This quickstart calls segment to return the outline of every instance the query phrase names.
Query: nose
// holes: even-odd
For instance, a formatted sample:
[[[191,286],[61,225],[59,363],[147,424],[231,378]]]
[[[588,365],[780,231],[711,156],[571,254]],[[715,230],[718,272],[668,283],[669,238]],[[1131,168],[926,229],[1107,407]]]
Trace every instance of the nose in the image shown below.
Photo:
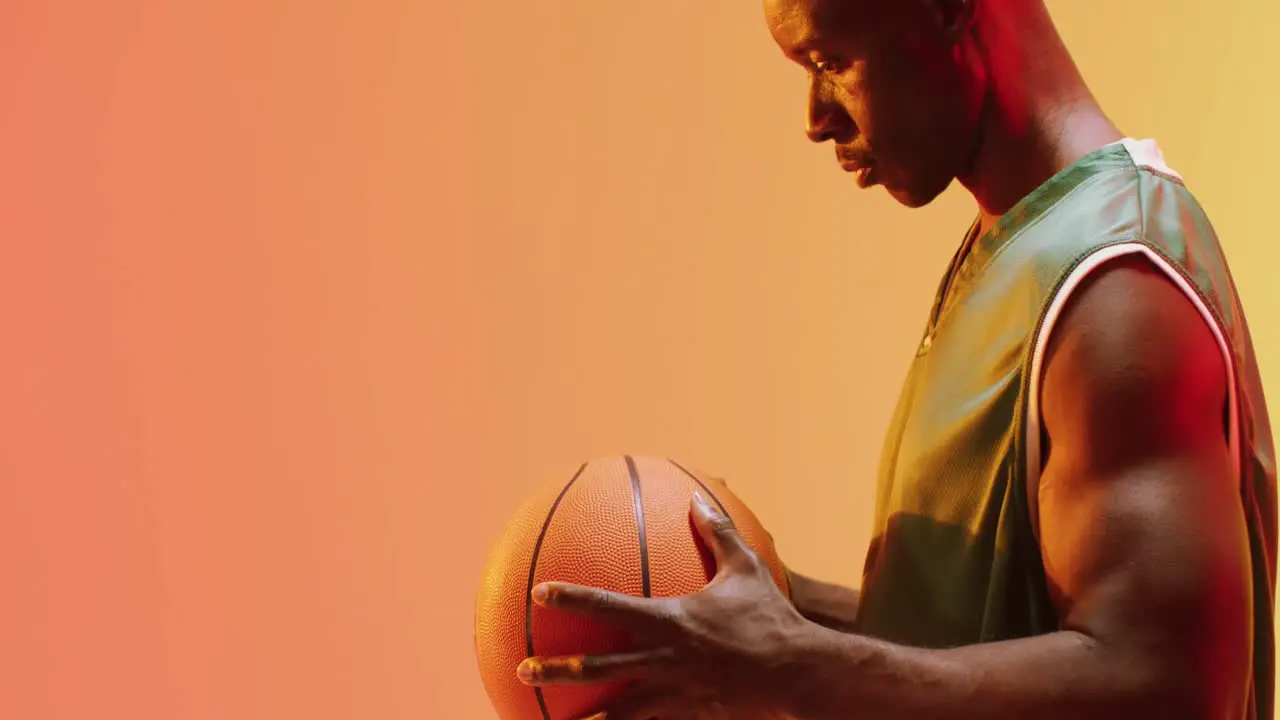
[[[840,136],[847,134],[851,123],[846,112],[833,98],[833,90],[824,77],[815,75],[811,78],[809,86],[807,115],[806,120],[806,135],[812,142],[821,143],[831,140],[839,141]]]

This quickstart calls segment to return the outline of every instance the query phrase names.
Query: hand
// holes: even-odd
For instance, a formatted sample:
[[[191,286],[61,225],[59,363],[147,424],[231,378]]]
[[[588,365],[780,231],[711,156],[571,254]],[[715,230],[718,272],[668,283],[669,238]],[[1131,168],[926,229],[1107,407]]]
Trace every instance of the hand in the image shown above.
[[[696,494],[691,507],[695,526],[715,558],[717,573],[707,586],[695,594],[678,597],[648,599],[586,587],[548,582],[533,589],[533,600],[543,606],[593,616],[616,624],[653,643],[650,647],[615,655],[528,658],[517,671],[523,683],[536,686],[585,684],[634,680],[634,689],[604,711],[584,720],[640,720],[718,716],[742,717],[786,714],[791,701],[787,696],[795,641],[811,626],[778,589],[766,565],[746,543],[728,518]]]

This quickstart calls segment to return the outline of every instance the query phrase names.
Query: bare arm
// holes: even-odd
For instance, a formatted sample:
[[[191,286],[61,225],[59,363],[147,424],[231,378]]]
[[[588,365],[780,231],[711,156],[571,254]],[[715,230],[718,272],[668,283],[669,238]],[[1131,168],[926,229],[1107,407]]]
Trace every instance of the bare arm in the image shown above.
[[[802,575],[788,569],[787,573],[789,578],[792,603],[803,617],[824,627],[842,632],[852,632],[857,612],[859,595],[857,590],[819,580]]]
[[[1034,638],[938,651],[911,649],[814,628],[795,647],[796,715],[808,719],[931,717],[955,720],[1033,717],[1044,720],[1084,718],[1241,718],[1251,674],[1251,609],[1249,556],[1245,525],[1224,428],[1227,374],[1214,337],[1189,301],[1160,274],[1143,263],[1123,259],[1102,270],[1076,295],[1053,335],[1044,376],[1043,416],[1051,445],[1039,492],[1042,553],[1062,630]]]

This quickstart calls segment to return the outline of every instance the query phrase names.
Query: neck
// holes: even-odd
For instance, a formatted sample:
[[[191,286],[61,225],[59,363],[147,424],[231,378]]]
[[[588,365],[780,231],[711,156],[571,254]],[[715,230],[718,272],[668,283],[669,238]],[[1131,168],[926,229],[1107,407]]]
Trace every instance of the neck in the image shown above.
[[[1010,208],[1056,174],[1089,153],[1124,137],[1100,109],[1084,82],[1042,2],[1002,3],[1000,11],[984,11],[977,19],[977,52],[984,56],[989,75],[979,138],[970,170],[959,179],[979,203],[979,232],[984,232]]]

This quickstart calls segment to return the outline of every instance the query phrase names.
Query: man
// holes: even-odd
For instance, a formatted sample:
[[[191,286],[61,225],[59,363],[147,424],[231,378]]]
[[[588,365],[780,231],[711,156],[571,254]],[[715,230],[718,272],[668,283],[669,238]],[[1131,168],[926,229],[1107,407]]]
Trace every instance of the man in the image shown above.
[[[1272,620],[1276,543],[1275,469],[1271,434],[1247,327],[1220,248],[1203,211],[1151,142],[1125,139],[1098,107],[1065,50],[1042,0],[765,0],[768,27],[787,57],[809,69],[809,138],[834,144],[838,159],[865,187],[879,185],[908,208],[926,205],[957,179],[973,194],[980,212],[944,280],[890,431],[879,477],[876,530],[860,594],[795,576],[789,604],[726,519],[695,497],[693,519],[718,560],[718,574],[707,590],[683,598],[641,599],[555,583],[534,589],[535,601],[632,627],[647,644],[633,654],[606,657],[529,659],[519,671],[531,685],[633,680],[633,692],[596,717],[617,720],[770,714],[817,720],[852,718],[1252,718],[1272,717],[1274,665]]]

